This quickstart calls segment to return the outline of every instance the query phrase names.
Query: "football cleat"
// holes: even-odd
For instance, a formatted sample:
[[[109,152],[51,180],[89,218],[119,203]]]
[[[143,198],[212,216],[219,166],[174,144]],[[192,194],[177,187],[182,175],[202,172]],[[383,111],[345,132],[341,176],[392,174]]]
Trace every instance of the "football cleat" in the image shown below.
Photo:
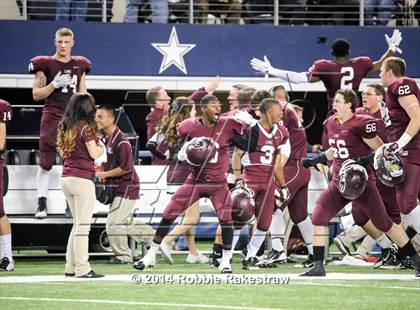
[[[256,265],[259,267],[276,267],[276,264],[280,264],[287,263],[287,257],[284,251],[277,251],[273,249],[266,255],[266,256],[263,260],[259,261]]]
[[[345,255],[349,255],[350,256],[351,254],[349,249],[339,237],[338,236],[333,239],[334,244],[337,246],[340,251],[341,252]]]
[[[172,265],[173,264],[173,260],[171,254],[171,249],[169,245],[163,242],[160,245],[160,251],[162,256],[168,263]]]
[[[302,267],[307,268],[312,268],[314,265],[314,258],[312,254],[308,254],[308,257],[306,261],[302,263]]]
[[[205,264],[209,262],[209,258],[199,252],[197,256],[190,254],[188,254],[186,261],[187,263],[196,264],[196,263],[201,264]]]
[[[155,255],[150,254],[150,252],[149,252],[140,260],[132,264],[135,269],[142,270],[143,270],[148,267],[150,268],[155,266],[154,265],[156,264],[156,260]]]
[[[6,272],[13,271],[14,269],[14,262],[12,258],[10,261],[8,257],[3,257],[0,263],[0,271],[8,271]]]
[[[247,270],[252,270],[259,269],[259,267],[257,265],[258,261],[257,257],[251,257],[243,261],[242,264],[242,269]]]
[[[211,267],[219,267],[222,257],[222,245],[220,244],[214,244],[212,253],[210,256],[210,263]]]
[[[84,278],[88,279],[101,278],[105,276],[103,275],[97,274],[92,270],[90,271],[86,274],[81,276],[76,277],[79,278]]]
[[[47,198],[45,197],[39,197],[38,200],[38,206],[35,214],[35,218],[42,219],[47,217]]]
[[[381,255],[379,257],[377,261],[374,265],[373,268],[376,269],[382,266],[387,261],[392,258],[392,253],[390,248],[385,248],[387,249],[382,249]]]
[[[218,265],[218,269],[222,272],[220,273],[232,273],[232,269],[231,266],[230,261],[229,261],[225,259],[223,261],[223,258],[219,266]]]
[[[309,270],[299,276],[308,277],[313,277],[326,276],[326,273],[322,261],[314,261],[313,263],[313,267]]]

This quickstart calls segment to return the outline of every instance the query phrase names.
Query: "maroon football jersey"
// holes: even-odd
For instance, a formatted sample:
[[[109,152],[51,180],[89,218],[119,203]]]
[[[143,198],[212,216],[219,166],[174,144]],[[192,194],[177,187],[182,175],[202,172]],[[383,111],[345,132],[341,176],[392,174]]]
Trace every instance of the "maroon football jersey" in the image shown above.
[[[242,134],[243,125],[232,117],[220,117],[215,126],[213,127],[207,127],[203,125],[201,118],[187,119],[177,125],[178,136],[182,139],[186,138],[190,139],[196,137],[207,137],[212,139],[216,147],[216,155],[207,163],[203,169],[200,167],[194,167],[194,172],[190,177],[197,180],[204,181],[223,181],[225,180],[229,165],[229,148],[234,135],[237,134]]]
[[[420,91],[414,79],[406,77],[401,77],[388,86],[386,98],[386,103],[389,115],[391,121],[391,125],[389,129],[390,133],[389,141],[397,141],[405,131],[409,123],[410,119],[407,113],[401,106],[398,100],[401,97],[409,95],[414,95],[420,103]],[[408,159],[413,163],[420,164],[420,157],[419,153],[420,149],[420,132],[418,132],[404,148],[401,156]]]
[[[255,178],[256,177],[255,181],[259,180],[266,183],[268,177],[273,177],[274,173],[273,169],[275,161],[275,157],[281,152],[281,149],[287,141],[289,137],[287,129],[282,124],[275,124],[269,133],[259,122],[257,125],[259,130],[257,146],[256,150],[253,152],[248,152],[244,154],[241,161],[245,171],[245,175],[251,175]]]
[[[373,61],[368,57],[357,57],[349,60],[349,62],[345,64],[340,64],[333,60],[317,60],[309,69],[309,73],[319,78],[324,84],[327,91],[328,105],[328,115],[332,115],[332,101],[338,89],[352,89],[357,93],[362,80],[373,67]]]
[[[72,78],[72,83],[68,86],[56,89],[45,100],[45,108],[51,107],[56,108],[56,113],[63,113],[68,102],[71,96],[79,90],[80,79],[84,73],[87,74],[91,71],[91,64],[90,60],[82,56],[72,56],[70,61],[66,63],[57,60],[50,56],[38,56],[31,59],[29,64],[28,71],[34,74],[41,71],[45,74],[48,84],[52,82],[57,74],[66,75],[70,75]]]
[[[6,101],[2,99],[0,99],[0,121],[3,122],[7,122],[11,120],[12,118],[12,109],[11,104]]]
[[[385,127],[385,125],[382,119],[380,110],[379,110],[372,114],[369,111],[362,107],[356,109],[356,114],[364,115],[368,115],[374,118],[377,122],[376,134],[380,137],[383,142],[386,143],[388,142],[388,137],[389,133],[387,131]]]
[[[12,119],[12,108],[10,104],[7,101],[0,99],[0,122],[4,122],[6,123]],[[0,150],[0,155],[6,150],[6,142],[5,140],[5,144],[2,150]],[[3,161],[3,156],[0,156],[0,162],[1,161]]]
[[[303,159],[307,154],[307,139],[305,130],[302,125],[298,118],[297,114],[293,107],[289,104],[285,104],[287,105],[283,105],[283,124],[287,129],[289,133],[289,137],[291,148],[291,152],[289,158],[299,160]]]
[[[333,152],[333,179],[338,180],[338,174],[343,162],[348,159],[354,159],[359,157],[368,155],[372,151],[368,145],[364,143],[363,138],[370,139],[375,137],[376,135],[377,122],[372,116],[355,114],[352,118],[341,124],[336,120],[335,116],[331,116],[326,122],[325,127],[329,145]],[[371,173],[371,168],[367,171]]]
[[[107,156],[107,161],[104,165],[104,170],[106,171],[114,169],[118,167],[125,171],[131,171],[121,176],[112,178],[113,190],[114,196],[121,197],[133,200],[139,198],[139,178],[135,170],[131,144],[118,127],[105,141]]]
[[[92,140],[96,140],[96,134],[90,129],[85,121],[80,121],[78,125],[76,136],[76,143],[75,148],[71,154],[68,157],[64,158],[63,167],[63,171],[62,176],[65,177],[69,176],[83,178],[87,179],[91,179],[95,173],[94,164],[94,160],[90,156],[88,150],[85,143]]]

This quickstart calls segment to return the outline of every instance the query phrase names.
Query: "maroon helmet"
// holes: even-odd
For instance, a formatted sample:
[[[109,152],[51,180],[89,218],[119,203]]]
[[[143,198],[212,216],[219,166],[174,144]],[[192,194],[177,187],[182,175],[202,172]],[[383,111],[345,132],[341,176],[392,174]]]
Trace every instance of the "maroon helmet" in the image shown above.
[[[194,166],[200,166],[208,162],[213,159],[216,154],[216,147],[210,139],[206,137],[196,137],[189,141],[185,151],[186,155],[186,161],[190,164]]]
[[[252,190],[248,188],[234,188],[231,193],[232,201],[232,216],[233,222],[235,229],[239,229],[254,219],[255,209],[255,202],[253,198],[254,194]]]
[[[375,154],[374,163],[374,167],[375,173],[381,182],[386,186],[393,187],[400,183],[404,180],[404,171],[402,162],[398,154],[390,154],[385,157],[384,152],[378,152],[378,154]]]
[[[338,188],[343,197],[349,200],[354,200],[358,198],[364,191],[367,185],[368,175],[366,170],[362,165],[355,164],[353,160],[346,160],[343,164],[339,172],[339,176]]]

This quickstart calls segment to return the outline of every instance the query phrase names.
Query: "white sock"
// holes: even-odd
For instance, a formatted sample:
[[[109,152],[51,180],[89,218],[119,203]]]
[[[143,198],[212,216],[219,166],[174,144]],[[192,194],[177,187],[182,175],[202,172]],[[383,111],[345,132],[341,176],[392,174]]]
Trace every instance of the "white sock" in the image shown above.
[[[304,241],[309,253],[313,255],[312,236],[312,224],[311,220],[308,215],[308,217],[303,221],[302,221],[299,223],[297,225],[302,235]]]
[[[11,234],[6,234],[8,235],[0,235],[0,249],[1,257],[6,257],[10,260],[8,261],[12,261],[12,255],[11,238]]]
[[[148,254],[156,256],[158,250],[160,246],[160,244],[158,244],[153,241],[152,240],[151,245],[149,249],[147,254],[150,255]]]
[[[229,262],[232,257],[233,253],[233,252],[234,251],[230,250],[223,249],[222,252],[222,261],[226,261]]]
[[[381,236],[376,239],[376,241],[382,249],[390,248],[392,244],[388,237],[383,233]]]
[[[240,235],[241,229],[234,229],[234,233],[232,243],[232,250],[234,250],[239,239]]]
[[[283,216],[283,212],[279,209],[275,209],[277,210],[273,213],[270,229],[272,244],[272,248],[277,251],[282,252],[280,251],[284,251],[284,248],[282,242],[281,237],[284,236],[285,228],[286,227]]]
[[[267,231],[261,231],[263,230],[256,229],[250,241],[248,246],[248,250],[246,258],[246,260],[250,258],[256,256],[257,253],[264,241],[266,236]]]
[[[405,219],[406,219],[408,225],[415,229],[418,232],[416,233],[420,233],[420,207],[418,204],[409,214],[405,215]]]
[[[49,179],[51,170],[45,170],[40,167],[38,167],[37,178],[37,197],[48,197],[48,191]]]

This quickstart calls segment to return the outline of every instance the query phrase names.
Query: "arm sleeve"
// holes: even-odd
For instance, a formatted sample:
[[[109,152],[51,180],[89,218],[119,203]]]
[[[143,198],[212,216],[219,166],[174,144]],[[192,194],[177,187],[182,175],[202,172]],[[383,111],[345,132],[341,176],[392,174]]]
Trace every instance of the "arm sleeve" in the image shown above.
[[[134,166],[134,162],[132,153],[132,149],[130,143],[127,141],[121,141],[118,146],[118,167],[125,171],[129,171],[133,169]]]
[[[246,152],[255,152],[257,148],[258,139],[259,135],[258,125],[254,125],[249,131],[248,133],[242,135],[236,134],[234,136],[232,140],[233,145]]]
[[[306,72],[299,72],[289,71],[273,68],[274,69],[270,70],[270,74],[279,78],[283,80],[292,82],[293,83],[308,83],[308,79],[307,74]]]
[[[368,118],[367,118],[362,122],[358,128],[360,134],[363,138],[370,139],[374,138],[377,134],[377,121],[374,119],[370,117]]]
[[[194,102],[196,105],[200,103],[201,99],[206,95],[207,95],[207,93],[204,87],[202,87],[195,91],[194,92],[194,93],[190,95],[190,97]]]
[[[291,149],[290,141],[287,137],[287,139],[284,143],[279,146],[280,152],[280,153],[288,158],[290,157]]]
[[[87,125],[86,125],[82,128],[81,133],[82,141],[86,143],[87,142],[93,140],[98,141],[96,133]]]
[[[166,160],[166,156],[158,150],[158,146],[163,142],[165,141],[165,135],[164,135],[161,133],[155,133],[149,140],[146,144],[146,149],[150,151],[154,156],[162,160]]]

